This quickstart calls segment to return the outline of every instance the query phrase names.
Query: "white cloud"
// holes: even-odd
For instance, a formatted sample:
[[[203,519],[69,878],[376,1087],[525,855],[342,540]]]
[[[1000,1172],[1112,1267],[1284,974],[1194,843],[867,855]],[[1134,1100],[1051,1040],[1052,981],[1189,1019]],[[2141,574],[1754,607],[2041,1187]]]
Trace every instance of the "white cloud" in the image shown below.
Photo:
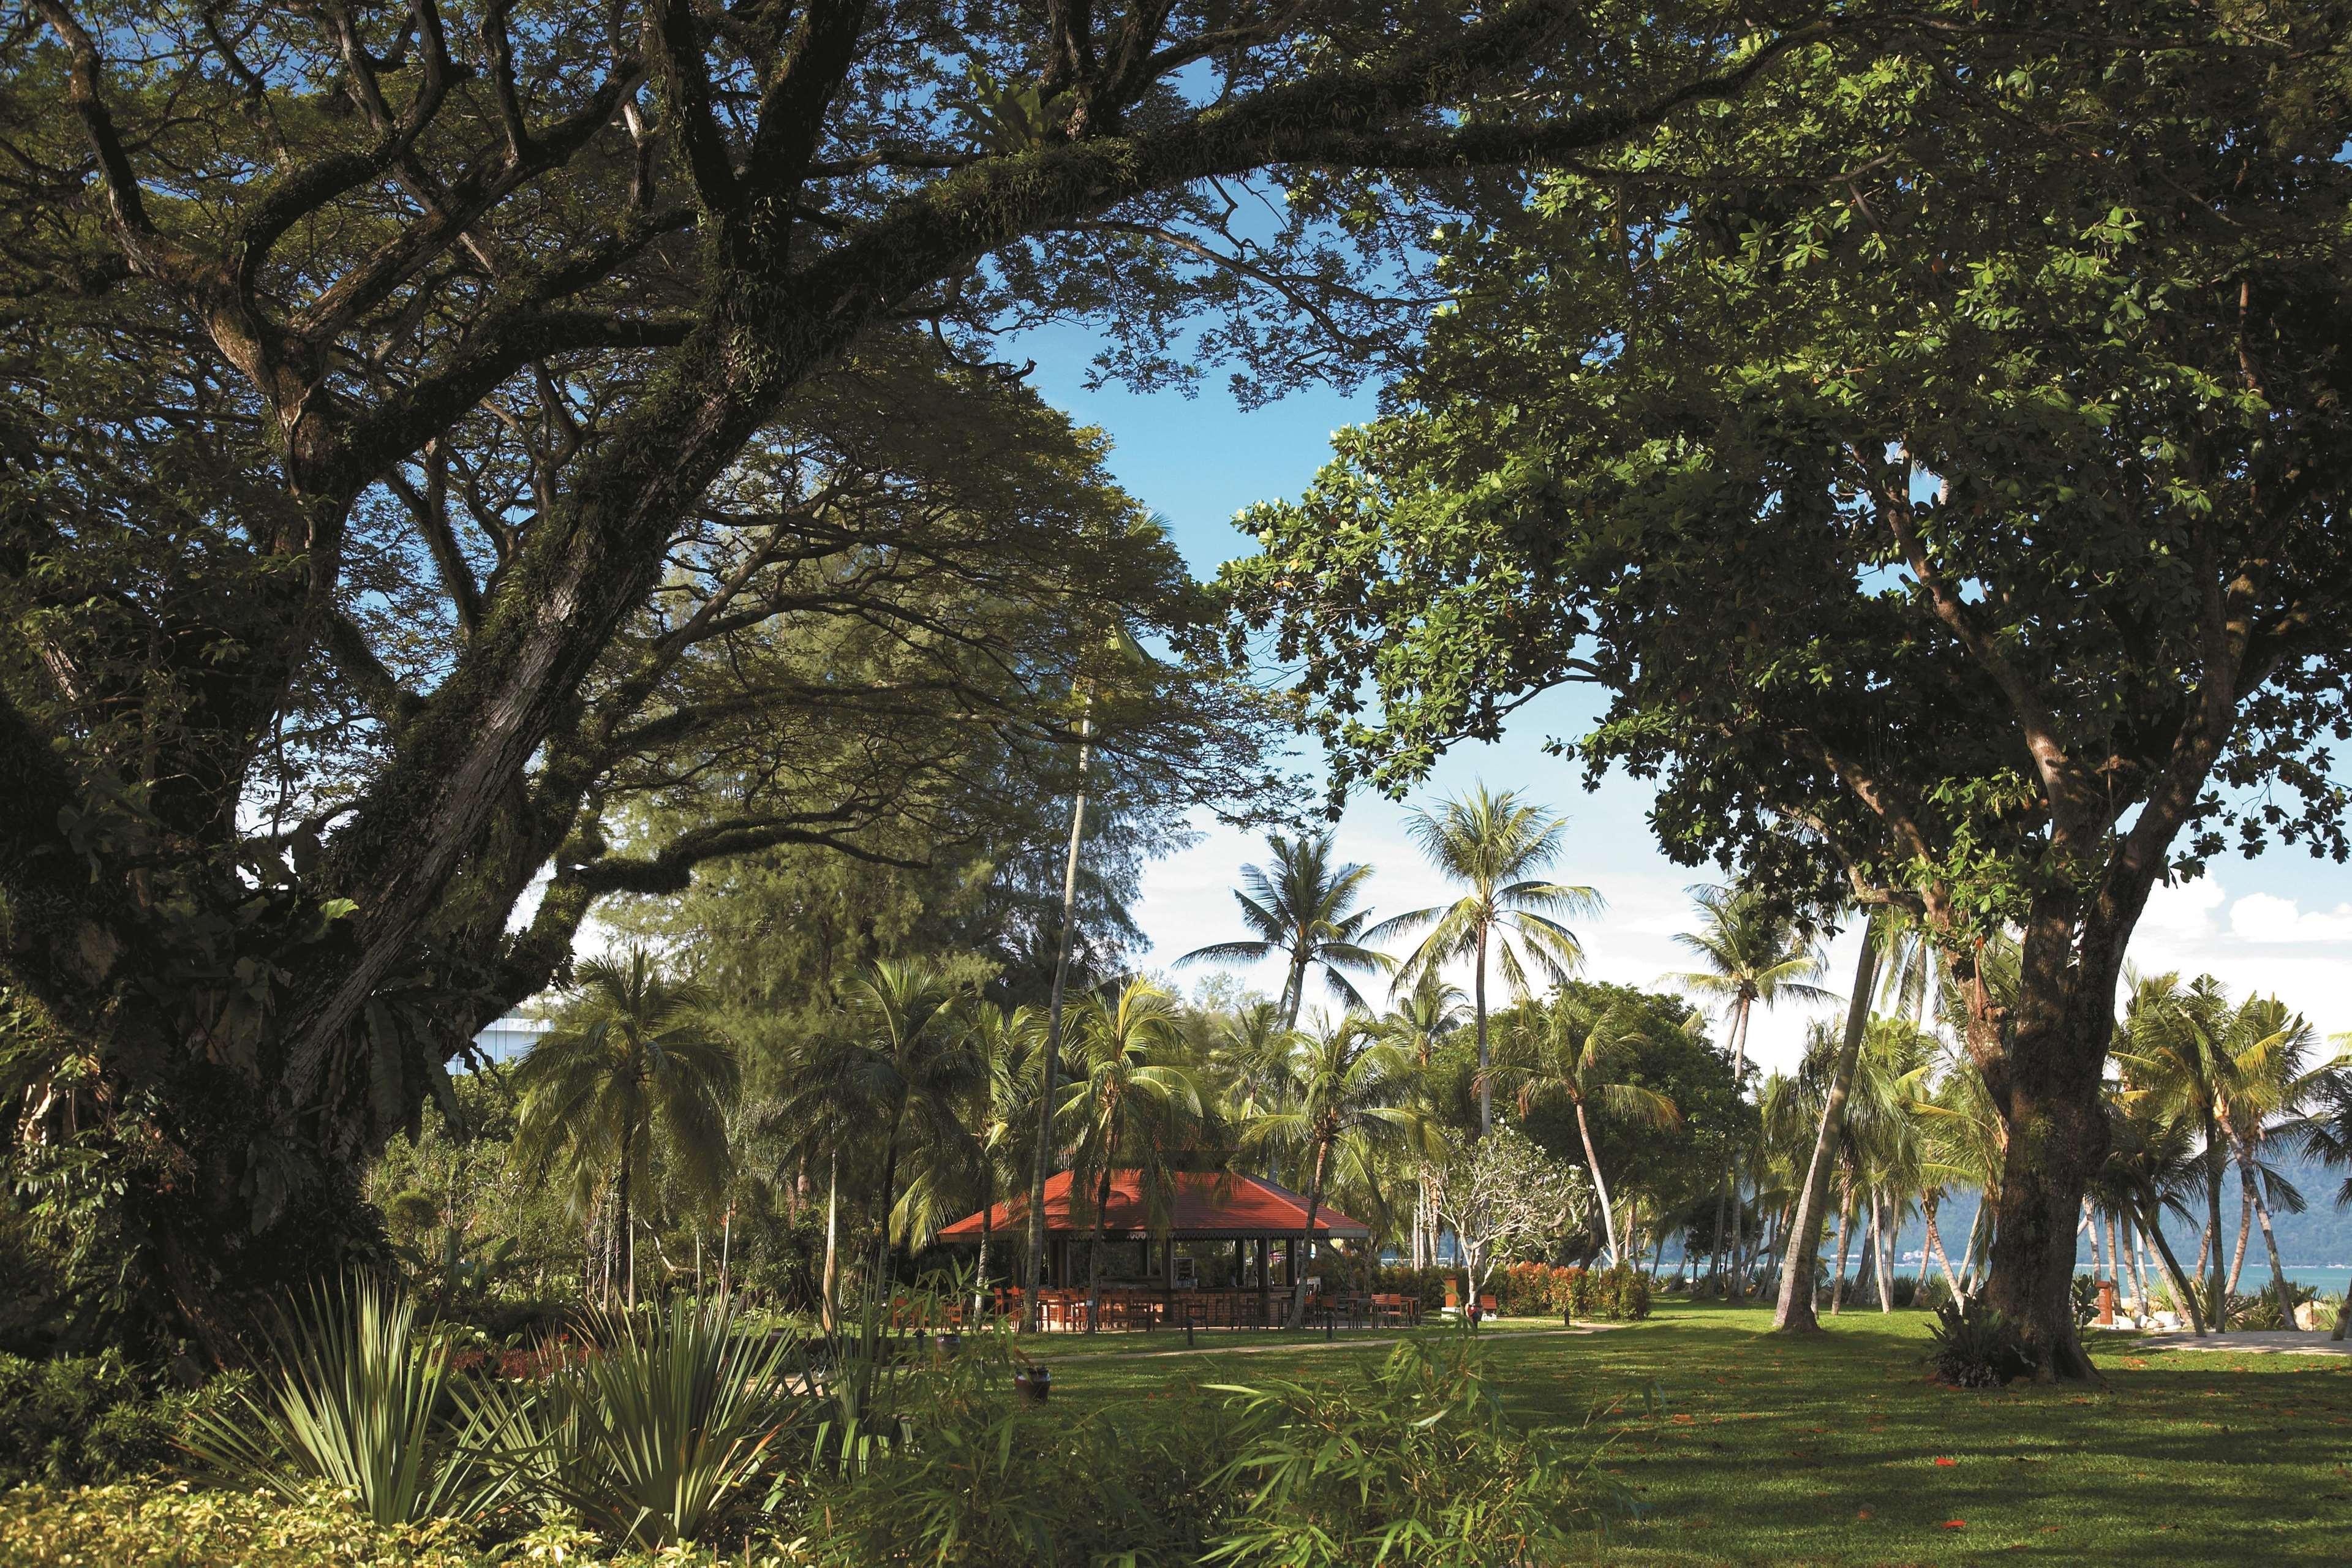
[[[2139,937],[2163,942],[2190,942],[2210,940],[2217,932],[2215,918],[2226,900],[2226,889],[2218,879],[2208,877],[2194,881],[2158,886],[2152,891],[2137,928]]]
[[[2352,942],[2352,904],[2340,904],[2333,910],[2303,911],[2295,900],[2268,893],[2252,893],[2237,900],[2230,910],[2231,934],[2246,942],[2263,943]]]

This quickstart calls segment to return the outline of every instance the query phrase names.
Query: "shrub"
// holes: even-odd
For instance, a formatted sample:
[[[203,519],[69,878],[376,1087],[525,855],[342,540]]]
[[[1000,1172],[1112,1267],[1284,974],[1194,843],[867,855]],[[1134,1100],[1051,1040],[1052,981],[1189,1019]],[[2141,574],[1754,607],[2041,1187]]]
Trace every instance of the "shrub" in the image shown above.
[[[2231,1296],[2231,1319],[2234,1325],[2245,1330],[2273,1331],[2294,1327],[2293,1313],[2295,1308],[2316,1299],[2317,1291],[2313,1288],[2287,1281],[2288,1300],[2282,1304],[2274,1283],[2254,1297]]]
[[[1282,1382],[1233,1389],[1238,1420],[1230,1440],[1240,1451],[1209,1480],[1208,1490],[1235,1500],[1200,1561],[1207,1568],[1320,1568],[1374,1562],[1417,1565],[1516,1564],[1562,1561],[1570,1551],[1570,1529],[1599,1522],[1598,1490],[1590,1482],[1588,1459],[1572,1450],[1558,1430],[1521,1430],[1500,1411],[1468,1346],[1443,1354],[1410,1342],[1355,1376],[1315,1384]]]
[[[637,1552],[608,1556],[576,1525],[546,1524],[494,1552],[480,1551],[467,1526],[447,1520],[384,1528],[360,1517],[330,1489],[316,1487],[292,1500],[272,1492],[196,1490],[177,1483],[163,1487],[121,1485],[68,1490],[33,1486],[0,1494],[0,1560],[16,1568],[185,1568],[197,1564],[236,1564],[243,1568],[507,1568],[561,1563],[578,1568],[779,1568],[803,1561],[776,1545],[714,1552],[672,1547],[656,1558]]]
[[[2015,1329],[1998,1312],[1978,1302],[1969,1302],[1965,1310],[1948,1302],[1937,1311],[1937,1322],[1929,1331],[1932,1346],[1929,1357],[1937,1379],[1952,1386],[1965,1388],[1996,1388],[2033,1371]]]
[[[1954,1300],[1950,1283],[1942,1274],[1929,1276],[1924,1282],[1916,1282],[1913,1304],[1918,1310],[1936,1311]]]
[[[788,1372],[799,1347],[791,1336],[751,1336],[740,1332],[732,1309],[723,1300],[701,1307],[679,1296],[647,1318],[600,1313],[586,1322],[584,1352],[537,1383],[483,1383],[470,1394],[477,1449],[490,1469],[530,1497],[572,1508],[607,1537],[655,1547],[708,1538],[743,1510],[798,1403],[787,1395]]]
[[[2077,1273],[2071,1282],[2071,1302],[2075,1327],[2088,1326],[2095,1321],[2097,1311],[2097,1280],[2090,1274]]]
[[[188,1445],[210,1468],[233,1479],[273,1489],[291,1500],[308,1497],[318,1480],[348,1493],[360,1511],[378,1526],[396,1526],[435,1518],[466,1519],[494,1500],[494,1488],[480,1464],[471,1433],[453,1428],[446,1413],[452,1391],[447,1341],[417,1331],[414,1304],[395,1288],[360,1275],[334,1289],[313,1291],[308,1310],[285,1320],[276,1339],[277,1365],[264,1373],[259,1395],[241,1391],[233,1401],[199,1414],[191,1424]]]
[[[36,1361],[0,1355],[0,1486],[37,1480],[63,1485],[125,1479],[171,1463],[195,1414],[209,1409],[244,1386],[242,1378],[221,1379],[196,1392],[156,1391],[114,1351],[98,1356]]]
[[[1630,1265],[1621,1264],[1606,1270],[1564,1269],[1556,1299],[1565,1320],[1633,1321],[1647,1318],[1652,1309],[1652,1282],[1645,1271]]]

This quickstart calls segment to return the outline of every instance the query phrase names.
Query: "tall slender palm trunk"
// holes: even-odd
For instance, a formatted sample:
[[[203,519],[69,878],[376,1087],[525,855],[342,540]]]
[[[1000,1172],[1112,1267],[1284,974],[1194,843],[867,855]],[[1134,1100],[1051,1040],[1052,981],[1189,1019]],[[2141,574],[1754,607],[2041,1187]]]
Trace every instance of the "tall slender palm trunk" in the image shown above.
[[[1045,1249],[1045,1192],[1053,1159],[1055,1077],[1061,1045],[1066,981],[1075,919],[1076,879],[1078,869],[1087,798],[1085,780],[1090,759],[1091,693],[1081,721],[1076,788],[1065,866],[1060,927],[1049,1002],[1047,1037],[1042,1063],[1038,1138],[1033,1162],[1024,1265],[1024,1331],[1035,1332],[1041,1328],[1040,1292]]]
[[[2161,1227],[2161,1209],[2151,1204],[2142,1217],[2144,1233],[2153,1244],[2168,1276],[2170,1289],[2180,1304],[2189,1313],[2193,1331],[2201,1336],[2210,1331],[2209,1322],[2199,1303],[2198,1293],[2172,1251]]]
[[[1313,1258],[1313,1235],[1324,1186],[1331,1144],[1328,1140],[1318,1139],[1308,1187],[1306,1220],[1293,1263],[1292,1300],[1289,1315],[1290,1327],[1303,1328],[1307,1291],[1307,1276]]]
[[[1479,1100],[1480,1133],[1482,1137],[1492,1131],[1492,1090],[1488,1077],[1490,1064],[1486,987],[1488,931],[1483,923],[1477,934],[1474,985],[1476,1058],[1479,1079]]]
[[[829,1336],[836,1331],[838,1324],[837,1295],[838,1286],[838,1152],[830,1152],[826,1205],[825,1242],[821,1289],[821,1328]]]
[[[1829,1192],[1836,1152],[1843,1139],[1844,1112],[1868,1019],[1869,1002],[1876,973],[1878,952],[1865,929],[1840,1050],[1824,1103],[1816,1140],[1798,1196],[1783,1258],[1774,1326],[1776,1331],[1802,1332],[1818,1329],[1814,1277],[1829,1206]]]
[[[1612,1201],[1591,1138],[1583,1103],[1580,1100],[1575,1104],[1578,1127],[1594,1184],[1598,1204],[1603,1219],[1610,1267],[1614,1267],[1620,1257]]]
[[[2246,1194],[2253,1207],[2258,1219],[2273,1279],[2273,1287],[2288,1331],[2296,1331],[2291,1294],[2275,1239],[2272,1215],[2262,1192],[2252,1150],[2242,1144],[2239,1151],[2241,1173]]]
[[[1727,1160],[1723,1189],[1718,1191],[1716,1210],[1716,1239],[1717,1278],[1728,1300],[1736,1303],[1744,1297],[1744,1281],[1735,1275],[1726,1284],[1722,1261],[1727,1256],[1737,1258],[1738,1235],[1744,1227],[1744,1196],[1740,1190],[1738,1149],[1735,1145]],[[1735,1061],[1735,1094],[1744,1079],[1744,1053],[1753,1000],[1744,990],[1738,999],[1733,1033]],[[1725,1228],[1727,1199],[1731,1212],[1731,1227],[1727,1236]]]
[[[1889,1233],[1894,1205],[1884,1201],[1881,1192],[1874,1189],[1870,1197],[1873,1213],[1873,1226],[1877,1291],[1883,1314],[1890,1314],[1895,1310],[1892,1296],[1893,1239]]]

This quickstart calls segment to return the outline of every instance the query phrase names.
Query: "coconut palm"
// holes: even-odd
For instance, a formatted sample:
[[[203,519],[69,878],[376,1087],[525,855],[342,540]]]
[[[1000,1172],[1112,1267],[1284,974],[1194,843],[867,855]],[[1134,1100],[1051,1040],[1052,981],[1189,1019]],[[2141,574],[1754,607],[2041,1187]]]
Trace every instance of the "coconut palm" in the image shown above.
[[[1676,934],[1676,942],[1693,954],[1701,967],[1666,976],[1669,983],[1722,1004],[1730,1021],[1736,1080],[1745,1091],[1745,1052],[1753,1007],[1769,1007],[1781,997],[1811,1002],[1832,1000],[1832,994],[1813,984],[1827,965],[1810,926],[1753,889],[1705,886],[1691,890],[1703,916],[1700,931]],[[1738,1236],[1745,1223],[1736,1150],[1717,1194],[1715,1232],[1719,1253],[1726,1235]],[[1739,1300],[1744,1282],[1735,1275],[1730,1281],[1729,1299]],[[1725,1231],[1725,1207],[1731,1208],[1731,1230]]]
[[[1577,938],[1557,917],[1580,917],[1598,912],[1603,900],[1590,888],[1555,883],[1531,875],[1551,865],[1559,855],[1566,825],[1555,813],[1525,801],[1515,792],[1491,793],[1481,784],[1465,799],[1446,800],[1409,818],[1408,832],[1438,870],[1469,890],[1454,903],[1400,914],[1364,933],[1368,942],[1425,931],[1418,946],[1399,968],[1399,986],[1413,985],[1457,957],[1472,960],[1482,1135],[1492,1126],[1492,1089],[1482,1081],[1491,1064],[1486,986],[1490,953],[1515,999],[1531,995],[1530,971],[1557,984],[1580,967],[1583,953]]]
[[[1496,1062],[1480,1076],[1482,1102],[1495,1086],[1514,1096],[1520,1120],[1546,1104],[1566,1104],[1573,1111],[1602,1218],[1610,1264],[1613,1267],[1621,1258],[1618,1232],[1609,1189],[1592,1139],[1590,1118],[1595,1112],[1626,1121],[1664,1129],[1680,1125],[1680,1114],[1670,1098],[1627,1080],[1626,1074],[1636,1059],[1639,1023],[1631,1013],[1618,1007],[1601,1007],[1563,992],[1544,1007],[1524,1010],[1514,1021]]]
[[[968,1137],[947,1143],[920,1143],[910,1151],[919,1164],[894,1209],[892,1224],[901,1246],[911,1251],[927,1242],[941,1223],[977,1205],[982,1219],[975,1281],[983,1289],[991,1272],[993,1206],[1001,1194],[1023,1183],[1041,1066],[1045,1021],[1034,1008],[1020,1006],[1008,1010],[993,1003],[971,1001],[960,1009],[951,1026],[970,1057],[971,1078],[957,1114]]]
[[[2148,1101],[2155,1111],[2187,1121],[2203,1140],[2211,1271],[2206,1285],[2206,1310],[2216,1329],[2226,1329],[2226,1306],[2239,1264],[2225,1258],[2221,1195],[2227,1168],[2233,1161],[2239,1168],[2243,1208],[2238,1258],[2255,1215],[2260,1216],[2280,1301],[2290,1300],[2272,1231],[2270,1206],[2302,1207],[2301,1196],[2260,1158],[2274,1119],[2291,1119],[2325,1082],[2329,1068],[2306,1068],[2314,1035],[2306,1023],[2273,999],[2256,998],[2232,1008],[2221,984],[2209,975],[2183,984],[2176,973],[2134,977],[2115,1053],[2126,1075],[2127,1095]]]
[[[657,1134],[677,1181],[692,1193],[713,1198],[724,1190],[728,1167],[727,1110],[740,1087],[740,1066],[733,1047],[709,1023],[712,997],[691,980],[672,979],[646,947],[631,945],[617,955],[580,963],[555,1026],[537,1040],[512,1074],[521,1106],[516,1142],[517,1156],[541,1170],[563,1165],[595,1193],[611,1193],[616,1215],[610,1252],[626,1271],[625,1299],[635,1304],[635,1204],[649,1188]]]
[[[1279,1008],[1284,1029],[1296,1028],[1310,972],[1320,968],[1332,998],[1346,1008],[1367,1006],[1349,974],[1378,973],[1389,967],[1389,958],[1361,943],[1371,911],[1356,907],[1373,868],[1361,863],[1333,864],[1333,832],[1293,840],[1280,834],[1270,835],[1271,866],[1244,865],[1234,896],[1252,938],[1207,945],[1179,957],[1179,966],[1202,962],[1256,963],[1280,955],[1288,961]]]
[[[1205,1115],[1196,1081],[1181,1062],[1185,1043],[1170,993],[1139,978],[1084,998],[1073,1010],[1067,1081],[1056,1116],[1071,1132],[1072,1198],[1086,1196],[1095,1227],[1089,1259],[1087,1329],[1093,1332],[1098,1315],[1101,1257],[1115,1171],[1134,1168],[1150,1227],[1164,1233],[1171,1215],[1178,1155],[1196,1145]]]
[[[1423,973],[1411,988],[1397,998],[1377,1026],[1382,1039],[1410,1055],[1419,1070],[1421,1098],[1425,1106],[1434,1098],[1426,1075],[1438,1045],[1464,1025],[1465,996],[1434,971]],[[1414,1268],[1434,1263],[1437,1226],[1435,1170],[1431,1160],[1414,1163],[1415,1201],[1411,1227],[1411,1261]]]
[[[2204,1166],[2198,1151],[2196,1133],[2189,1120],[2165,1115],[2156,1100],[2118,1084],[2106,1095],[2110,1151],[2088,1187],[2095,1205],[2123,1215],[2151,1241],[2159,1257],[2171,1291],[2188,1312],[2193,1331],[2203,1336],[2209,1329],[2198,1295],[2170,1248],[2160,1222],[2168,1210],[2194,1225],[2187,1199],[2202,1183]]]
[[[1284,1021],[1278,1005],[1259,1000],[1219,1017],[1206,1052],[1210,1074],[1222,1089],[1226,1113],[1238,1121],[1286,1102],[1296,1090],[1297,1032]]]
[[[1299,1327],[1305,1311],[1307,1260],[1311,1259],[1313,1232],[1328,1184],[1338,1175],[1357,1185],[1370,1184],[1384,1144],[1427,1158],[1442,1157],[1443,1146],[1426,1112],[1415,1102],[1416,1065],[1404,1050],[1383,1039],[1370,1019],[1349,1015],[1334,1028],[1306,1042],[1297,1070],[1297,1091],[1287,1107],[1265,1110],[1243,1124],[1240,1145],[1248,1152],[1280,1151],[1297,1155],[1307,1169],[1307,1206],[1292,1282],[1291,1325]]]
[[[783,1113],[786,1119],[859,1118],[880,1139],[880,1178],[876,1204],[868,1312],[877,1311],[895,1270],[892,1216],[902,1163],[918,1144],[930,1144],[945,1161],[976,1161],[976,1141],[958,1115],[986,1073],[958,1022],[952,989],[937,970],[925,963],[877,961],[862,969],[844,988],[844,1014],[838,1032],[813,1051]]]

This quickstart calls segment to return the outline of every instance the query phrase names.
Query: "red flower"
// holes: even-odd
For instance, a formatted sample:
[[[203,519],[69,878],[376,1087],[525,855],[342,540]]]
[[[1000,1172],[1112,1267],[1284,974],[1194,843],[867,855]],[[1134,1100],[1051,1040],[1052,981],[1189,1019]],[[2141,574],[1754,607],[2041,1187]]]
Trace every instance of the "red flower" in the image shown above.
[[[1958,1520],[1949,1520],[1943,1522],[1941,1528],[1948,1530],[1960,1530],[1966,1528],[1966,1521]]]
[[[1934,1464],[1939,1467],[1953,1467],[1957,1465],[1957,1461],[1951,1458],[1938,1457],[1934,1459]]]

